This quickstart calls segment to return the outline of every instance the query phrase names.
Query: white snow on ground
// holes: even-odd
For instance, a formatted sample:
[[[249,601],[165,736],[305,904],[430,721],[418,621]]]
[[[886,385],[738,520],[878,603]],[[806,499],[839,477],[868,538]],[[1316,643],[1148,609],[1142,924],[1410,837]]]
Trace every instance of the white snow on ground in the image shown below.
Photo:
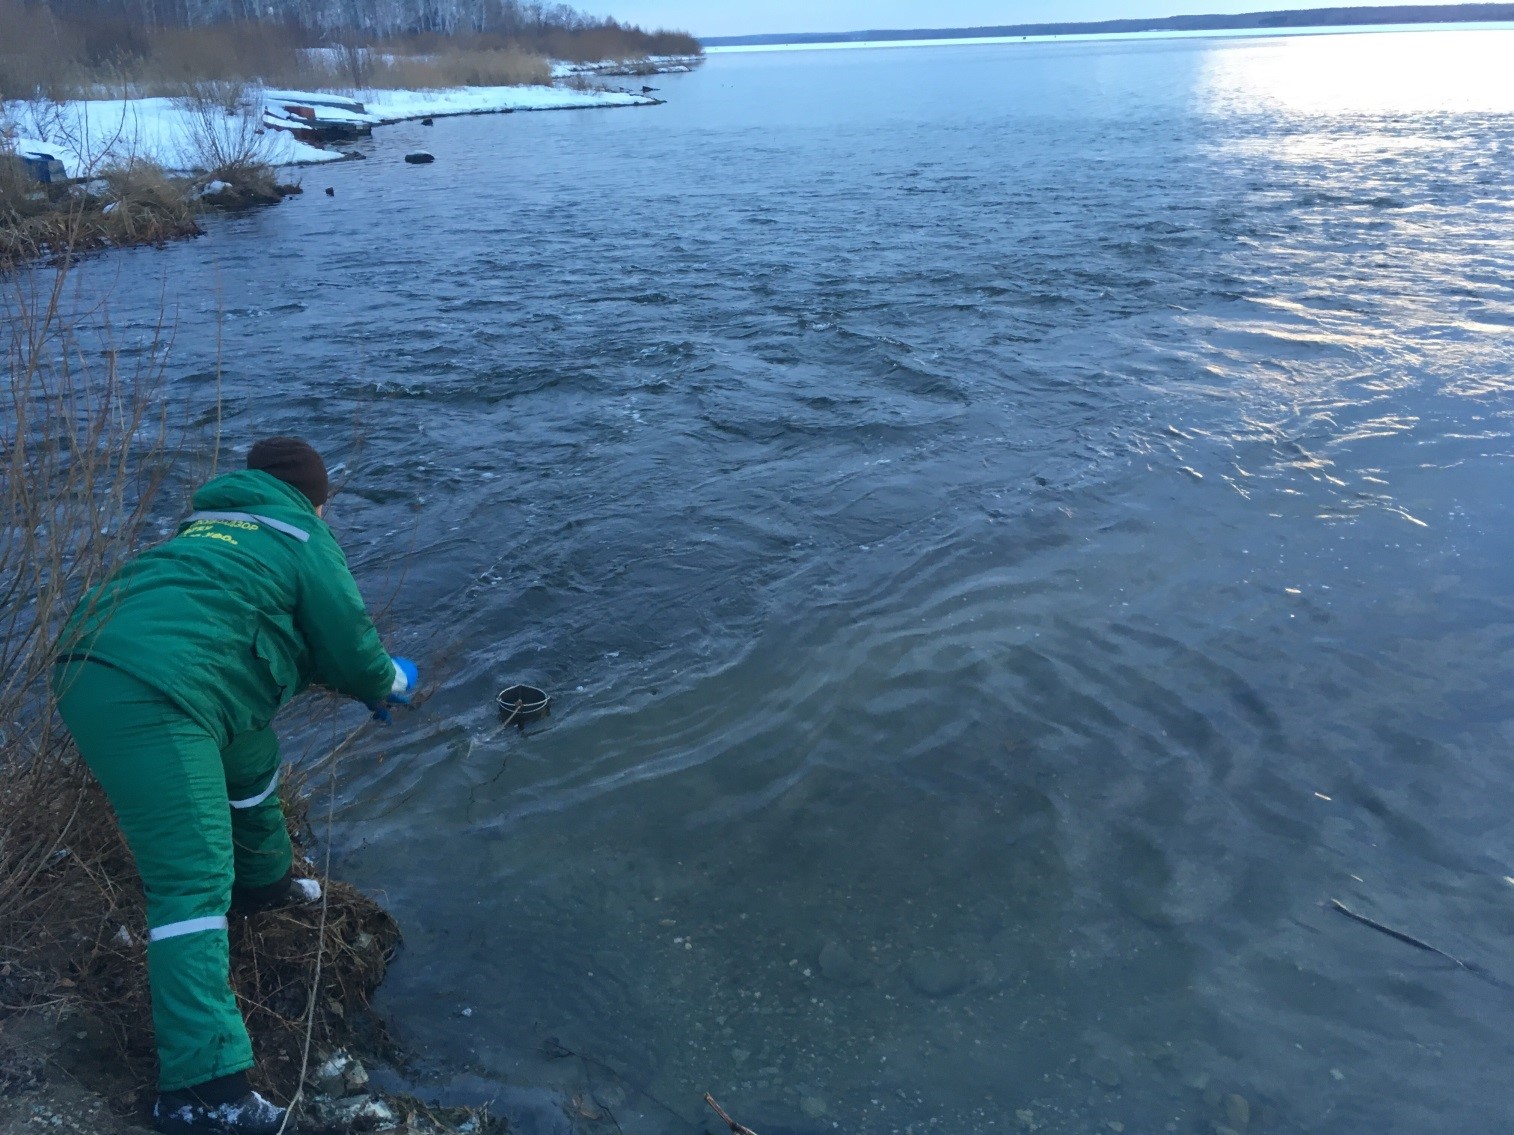
[[[608,60],[591,63],[577,63],[561,60],[553,60],[551,64],[552,77],[557,78],[580,74],[591,74],[642,63],[649,64],[656,68],[656,73],[685,73],[693,71],[698,62],[697,58],[684,55],[665,55],[661,56],[648,56],[641,60]]]
[[[145,98],[126,100],[94,100],[47,104],[12,102],[2,108],[16,128],[17,152],[48,152],[63,162],[70,177],[85,177],[144,158],[176,171],[191,171],[199,164],[193,113],[171,98]],[[300,142],[285,132],[268,131],[254,138],[260,159],[272,165],[285,165],[327,160],[341,156]],[[226,130],[237,128],[237,120],[228,118]]]
[[[356,96],[370,114],[385,122],[392,122],[427,117],[498,112],[507,110],[528,111],[581,108],[653,105],[657,100],[645,96],[617,91],[580,91],[567,88],[544,86],[506,86],[502,87],[472,87],[427,91],[370,90],[358,92]]]
[[[201,133],[208,128],[223,132],[233,149],[244,122],[237,116],[209,120],[173,98],[78,101],[55,104],[12,102],[0,105],[0,121],[9,120],[17,153],[51,154],[64,163],[70,177],[87,177],[134,160],[150,160],[172,171],[193,172],[203,165]],[[380,124],[425,117],[517,111],[648,105],[657,100],[618,91],[583,91],[545,86],[473,87],[428,91],[375,90],[356,92],[366,114],[351,109],[347,97],[309,92],[273,91],[263,107],[264,121],[288,118],[284,104],[309,99],[318,121]],[[259,160],[275,166],[309,164],[341,159],[342,153],[301,142],[287,131],[270,126],[251,138]]]

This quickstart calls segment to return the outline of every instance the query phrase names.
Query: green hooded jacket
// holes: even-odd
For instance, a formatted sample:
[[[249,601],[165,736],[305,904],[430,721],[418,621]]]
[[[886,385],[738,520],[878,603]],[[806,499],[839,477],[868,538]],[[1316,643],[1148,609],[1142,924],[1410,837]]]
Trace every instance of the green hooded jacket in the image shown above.
[[[331,531],[301,491],[260,470],[243,470],[216,477],[193,495],[193,514],[173,538],[139,554],[82,599],[60,639],[65,656],[85,656],[127,672],[165,695],[226,745],[239,734],[266,726],[285,703],[314,683],[372,704],[393,690],[397,673],[367,612],[345,558]]]

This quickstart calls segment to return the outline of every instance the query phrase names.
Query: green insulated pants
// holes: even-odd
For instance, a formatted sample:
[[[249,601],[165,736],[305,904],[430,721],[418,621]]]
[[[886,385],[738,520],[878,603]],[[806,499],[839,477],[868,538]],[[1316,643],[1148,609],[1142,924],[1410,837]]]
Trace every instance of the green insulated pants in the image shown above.
[[[233,883],[255,888],[277,882],[290,868],[291,850],[277,793],[278,744],[271,728],[240,735],[223,749],[216,738],[162,695],[126,673],[92,661],[60,663],[54,676],[60,711],[85,762],[99,780],[116,813],[144,885],[149,932],[147,958],[162,1091],[171,1091],[252,1067],[251,1045],[230,985],[227,917]]]

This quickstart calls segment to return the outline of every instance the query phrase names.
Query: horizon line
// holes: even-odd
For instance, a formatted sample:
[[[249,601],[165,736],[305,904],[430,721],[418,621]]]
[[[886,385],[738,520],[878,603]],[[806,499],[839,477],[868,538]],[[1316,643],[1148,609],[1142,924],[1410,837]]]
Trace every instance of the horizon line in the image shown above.
[[[1514,2],[1467,3],[1395,4],[1259,10],[1247,13],[1218,13],[1152,17],[1130,17],[1097,21],[1045,21],[1034,23],[948,27],[884,28],[815,32],[770,32],[696,37],[703,47],[941,40],[1135,33],[1164,30],[1209,31],[1363,26],[1385,24],[1514,22]]]

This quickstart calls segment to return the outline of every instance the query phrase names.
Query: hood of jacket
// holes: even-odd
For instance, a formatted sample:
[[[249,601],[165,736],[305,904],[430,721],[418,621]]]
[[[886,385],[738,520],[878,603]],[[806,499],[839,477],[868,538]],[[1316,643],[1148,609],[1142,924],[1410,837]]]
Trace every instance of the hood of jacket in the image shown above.
[[[315,521],[316,515],[315,506],[300,490],[263,471],[244,469],[220,475],[208,482],[193,494],[192,505],[196,511],[239,511],[280,513],[280,519]]]

